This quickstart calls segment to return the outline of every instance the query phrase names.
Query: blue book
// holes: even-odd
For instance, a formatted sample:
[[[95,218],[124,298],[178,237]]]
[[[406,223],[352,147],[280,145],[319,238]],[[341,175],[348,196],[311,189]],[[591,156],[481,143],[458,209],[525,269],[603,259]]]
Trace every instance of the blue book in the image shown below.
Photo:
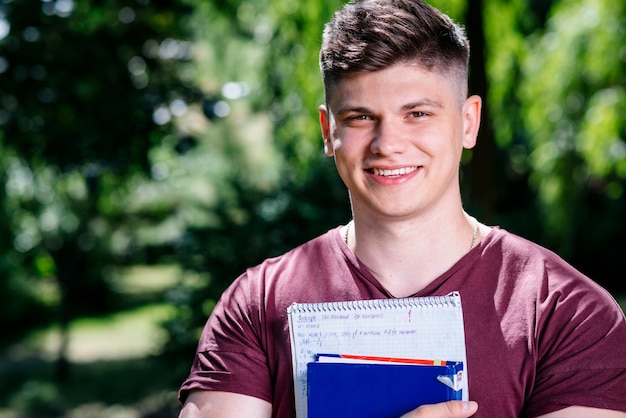
[[[448,362],[444,365],[419,365],[367,363],[311,362],[307,364],[308,418],[356,417],[377,418],[396,418],[422,405],[462,399],[462,391],[460,387],[463,362]]]

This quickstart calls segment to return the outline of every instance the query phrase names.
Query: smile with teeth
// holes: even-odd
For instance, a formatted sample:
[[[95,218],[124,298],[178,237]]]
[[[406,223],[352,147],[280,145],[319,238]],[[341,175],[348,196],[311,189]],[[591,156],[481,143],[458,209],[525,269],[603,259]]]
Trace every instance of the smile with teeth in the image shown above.
[[[413,172],[418,169],[418,166],[412,166],[410,167],[405,167],[397,169],[393,169],[389,170],[377,168],[372,168],[371,171],[374,174],[379,176],[390,177],[405,175]]]

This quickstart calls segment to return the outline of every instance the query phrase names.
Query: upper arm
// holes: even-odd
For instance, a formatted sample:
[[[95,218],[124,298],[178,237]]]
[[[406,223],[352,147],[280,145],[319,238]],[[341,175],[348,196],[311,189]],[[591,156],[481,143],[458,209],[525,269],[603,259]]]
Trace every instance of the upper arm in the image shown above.
[[[266,316],[258,287],[263,282],[256,277],[252,278],[245,272],[223,293],[208,320],[200,337],[190,373],[179,389],[179,400],[185,405],[189,404],[186,410],[193,411],[202,408],[212,412],[205,414],[211,417],[246,416],[242,414],[221,414],[233,404],[237,407],[249,405],[245,399],[239,403],[230,401],[232,396],[247,395],[255,401],[260,399],[280,404],[285,378],[282,382],[272,381],[272,372],[276,367],[268,355],[273,347],[267,348],[265,344],[277,337],[263,325],[263,320]],[[282,352],[277,353],[274,358],[290,358],[288,338],[281,338],[287,341]],[[293,373],[284,373],[289,379]],[[217,394],[223,391],[227,394]]]
[[[525,405],[525,411],[528,416],[539,416],[552,410],[554,405],[573,406],[558,412],[547,413],[546,417],[626,417],[625,413],[617,412],[626,408],[626,347],[626,323],[624,314],[611,296],[596,284],[585,278],[560,283],[548,283],[543,291],[550,296],[540,297],[542,306],[538,310],[536,326],[536,370],[531,395]]]
[[[626,412],[611,410],[593,408],[577,406],[572,406],[567,408],[544,415],[539,418],[626,418]]]
[[[270,403],[261,399],[246,395],[228,392],[196,390],[191,392],[187,398],[178,418],[237,418],[241,417],[254,418],[267,418],[271,417],[272,407]]]

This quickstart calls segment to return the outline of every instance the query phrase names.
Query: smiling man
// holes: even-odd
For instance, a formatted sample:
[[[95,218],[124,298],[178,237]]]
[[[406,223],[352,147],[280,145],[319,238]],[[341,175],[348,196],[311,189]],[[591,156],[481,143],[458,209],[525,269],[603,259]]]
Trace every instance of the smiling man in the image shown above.
[[[475,146],[480,121],[481,98],[467,95],[468,42],[461,29],[442,13],[418,0],[375,0],[351,2],[336,13],[325,29],[320,59],[325,91],[325,104],[320,107],[320,121],[325,153],[333,157],[339,174],[350,194],[353,220],[289,252],[249,269],[225,292],[208,321],[201,338],[189,378],[181,386],[182,417],[293,417],[295,412],[290,345],[286,309],[293,302],[301,303],[439,295],[458,291],[463,299],[470,402],[453,401],[409,410],[404,417],[626,417],[626,321],[620,308],[607,292],[551,252],[502,229],[483,225],[465,212],[460,198],[459,167],[462,150]]]
[[[481,99],[475,95],[465,101],[465,95],[456,88],[457,83],[449,74],[425,70],[418,60],[399,62],[381,70],[359,73],[340,82],[331,91],[327,90],[327,106],[320,106],[320,117],[326,154],[335,157],[338,172],[350,192],[354,221],[346,229],[351,247],[359,258],[394,297],[403,297],[415,294],[456,262],[477,242],[478,234],[486,234],[488,229],[477,224],[464,212],[461,205],[459,185],[459,165],[462,149],[474,147],[479,124]]]

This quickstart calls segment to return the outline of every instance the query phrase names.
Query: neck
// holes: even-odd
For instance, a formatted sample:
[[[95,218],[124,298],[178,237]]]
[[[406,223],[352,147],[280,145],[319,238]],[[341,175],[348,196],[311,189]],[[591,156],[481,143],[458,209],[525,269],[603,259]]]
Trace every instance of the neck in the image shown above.
[[[422,289],[446,271],[480,241],[482,234],[475,219],[461,210],[452,216],[437,216],[415,220],[387,222],[374,222],[370,219],[361,219],[355,217],[354,223],[345,228],[347,243],[359,259],[393,296],[402,297],[413,295]]]

